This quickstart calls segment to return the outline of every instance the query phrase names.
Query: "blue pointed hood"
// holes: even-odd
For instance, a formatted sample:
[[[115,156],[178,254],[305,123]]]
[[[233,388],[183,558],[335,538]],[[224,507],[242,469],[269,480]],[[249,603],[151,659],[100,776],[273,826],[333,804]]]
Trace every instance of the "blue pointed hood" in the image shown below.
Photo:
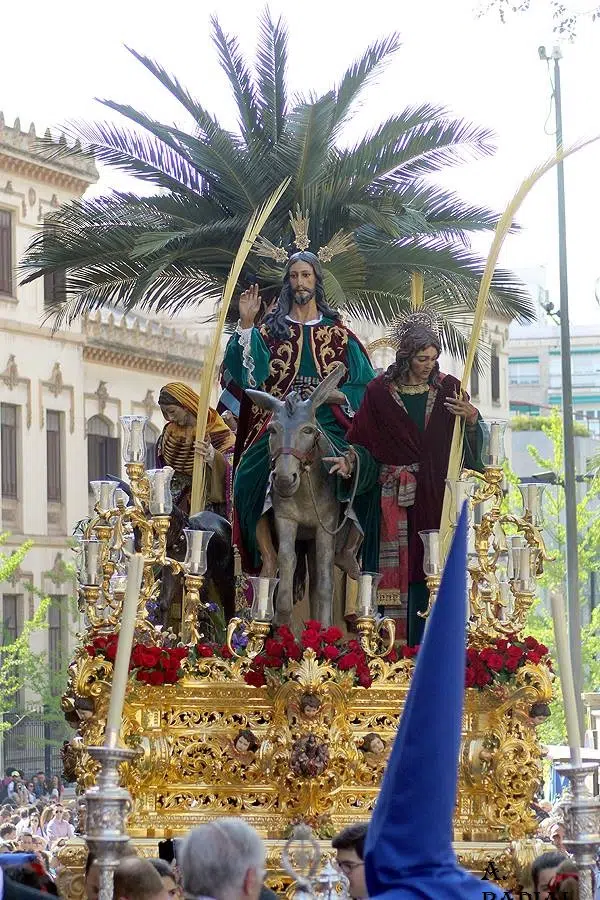
[[[488,882],[479,880],[458,865],[452,846],[453,826],[461,737],[465,671],[467,589],[467,514],[463,509],[444,571],[438,597],[430,614],[398,731],[386,769],[376,807],[369,825],[365,848],[365,868],[369,898],[385,896],[392,900],[414,898],[438,900],[475,900],[502,898],[505,893]]]

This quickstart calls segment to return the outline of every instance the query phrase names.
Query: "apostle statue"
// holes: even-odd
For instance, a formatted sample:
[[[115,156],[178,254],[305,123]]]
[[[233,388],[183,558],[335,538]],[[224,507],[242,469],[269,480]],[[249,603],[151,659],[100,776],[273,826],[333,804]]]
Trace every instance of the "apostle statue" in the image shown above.
[[[425,619],[420,615],[428,606],[428,594],[423,571],[423,544],[419,536],[419,531],[439,529],[454,425],[457,416],[465,420],[464,443],[465,467],[482,471],[481,452],[483,448],[484,427],[480,414],[461,390],[458,379],[440,372],[439,360],[441,345],[434,318],[424,310],[413,314],[399,324],[396,334],[397,358],[390,368],[368,385],[363,402],[348,432],[348,440],[367,449],[380,464],[379,554],[362,565],[380,573],[379,598],[387,613],[396,619],[396,637],[413,646],[421,642]]]

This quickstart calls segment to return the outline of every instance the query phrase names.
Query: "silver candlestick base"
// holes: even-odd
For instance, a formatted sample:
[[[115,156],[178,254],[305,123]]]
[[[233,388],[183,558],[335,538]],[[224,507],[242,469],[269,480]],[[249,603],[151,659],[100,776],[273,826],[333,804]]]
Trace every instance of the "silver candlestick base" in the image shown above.
[[[101,767],[96,784],[85,793],[86,809],[86,830],[85,839],[90,853],[94,856],[99,868],[100,880],[99,900],[113,900],[113,877],[124,849],[129,840],[125,830],[125,822],[132,803],[130,793],[120,786],[118,768],[121,763],[136,756],[137,751],[118,747],[87,747],[90,756],[99,762]]]
[[[579,879],[579,900],[594,900],[592,875],[600,841],[600,801],[592,796],[585,783],[587,777],[595,773],[598,767],[597,763],[589,762],[576,766],[565,764],[557,768],[558,773],[569,780],[571,797],[566,800],[564,806],[565,838],[565,847],[573,856],[580,870]]]

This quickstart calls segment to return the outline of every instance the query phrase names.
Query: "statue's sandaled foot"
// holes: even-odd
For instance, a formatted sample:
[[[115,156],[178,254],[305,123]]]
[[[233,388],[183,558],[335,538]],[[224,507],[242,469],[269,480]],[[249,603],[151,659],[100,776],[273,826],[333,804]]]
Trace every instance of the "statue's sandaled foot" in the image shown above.
[[[335,564],[352,579],[358,580],[360,576],[360,567],[355,555],[351,550],[344,549],[335,556]]]

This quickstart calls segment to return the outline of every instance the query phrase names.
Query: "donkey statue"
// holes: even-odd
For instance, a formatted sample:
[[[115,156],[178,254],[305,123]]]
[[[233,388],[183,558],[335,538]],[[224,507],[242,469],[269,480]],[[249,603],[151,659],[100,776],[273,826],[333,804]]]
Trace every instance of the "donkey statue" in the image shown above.
[[[293,604],[297,540],[308,541],[308,567],[311,616],[327,626],[332,623],[336,537],[339,531],[340,504],[335,495],[335,480],[330,477],[322,458],[333,455],[331,445],[320,430],[314,414],[323,403],[346,403],[346,397],[336,389],[346,370],[341,362],[315,389],[308,399],[302,400],[299,394],[292,392],[283,401],[262,391],[250,390],[245,391],[257,407],[273,412],[268,426],[272,476],[271,482],[272,502],[275,529],[278,540],[278,566],[280,579],[277,597],[275,621],[279,624],[290,624]]]

